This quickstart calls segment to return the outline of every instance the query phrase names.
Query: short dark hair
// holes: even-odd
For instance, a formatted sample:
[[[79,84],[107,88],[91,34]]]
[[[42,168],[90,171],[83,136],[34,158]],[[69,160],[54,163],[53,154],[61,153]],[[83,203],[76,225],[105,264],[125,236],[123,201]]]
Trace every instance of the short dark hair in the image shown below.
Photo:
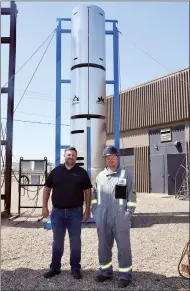
[[[65,153],[70,150],[71,151],[75,151],[75,152],[77,156],[77,151],[75,147],[69,147],[65,149]]]

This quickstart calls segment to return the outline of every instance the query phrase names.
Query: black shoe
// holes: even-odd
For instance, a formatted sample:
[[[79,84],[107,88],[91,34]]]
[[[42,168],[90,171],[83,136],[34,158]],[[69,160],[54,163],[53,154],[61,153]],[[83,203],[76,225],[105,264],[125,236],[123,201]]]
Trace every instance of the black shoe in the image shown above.
[[[47,272],[44,274],[44,278],[50,278],[55,276],[56,275],[60,274],[61,272],[61,270],[57,269],[53,270],[51,270]]]
[[[72,269],[72,274],[75,280],[76,279],[81,279],[82,277],[80,269],[74,269],[73,271]]]
[[[101,283],[106,281],[107,280],[111,280],[112,278],[113,277],[104,276],[100,274],[95,277],[95,281]]]
[[[124,279],[120,279],[118,282],[118,288],[124,288],[128,286],[131,282],[130,280]]]

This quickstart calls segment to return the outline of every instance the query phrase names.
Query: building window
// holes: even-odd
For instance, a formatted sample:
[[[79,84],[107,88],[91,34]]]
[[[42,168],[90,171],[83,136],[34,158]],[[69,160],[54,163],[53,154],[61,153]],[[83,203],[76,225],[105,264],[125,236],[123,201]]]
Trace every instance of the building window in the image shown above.
[[[126,148],[124,149],[120,149],[120,155],[123,156],[133,156],[134,154],[134,148]]]

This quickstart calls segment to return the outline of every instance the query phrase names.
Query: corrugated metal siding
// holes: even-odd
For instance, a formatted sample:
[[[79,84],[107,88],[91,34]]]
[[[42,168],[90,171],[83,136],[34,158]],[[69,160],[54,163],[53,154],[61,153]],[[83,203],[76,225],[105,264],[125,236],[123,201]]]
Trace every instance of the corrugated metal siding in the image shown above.
[[[151,83],[145,84],[141,86],[127,91],[120,94],[120,130],[123,131],[154,126],[167,123],[185,120],[189,119],[189,91],[188,86],[190,79],[190,70],[188,69],[173,75],[165,77],[162,79],[156,80]],[[106,99],[107,107],[107,133],[109,134],[113,133],[113,96]]]
[[[149,156],[149,146],[145,146],[147,147],[138,147],[134,148],[134,161],[135,166],[134,169],[135,175],[135,179],[136,191],[142,193],[149,193],[150,189],[150,175]]]

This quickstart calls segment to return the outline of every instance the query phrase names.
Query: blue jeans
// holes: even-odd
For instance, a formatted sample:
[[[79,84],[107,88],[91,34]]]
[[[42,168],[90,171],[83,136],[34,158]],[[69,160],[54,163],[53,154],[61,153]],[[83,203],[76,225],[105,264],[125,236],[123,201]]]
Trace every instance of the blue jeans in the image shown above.
[[[52,259],[50,267],[52,269],[61,269],[61,261],[64,251],[64,241],[67,228],[68,232],[70,241],[70,261],[71,271],[74,269],[81,269],[80,260],[81,262],[81,230],[83,215],[83,207],[73,209],[65,210],[54,208],[52,210],[51,216],[51,220],[53,235]]]

